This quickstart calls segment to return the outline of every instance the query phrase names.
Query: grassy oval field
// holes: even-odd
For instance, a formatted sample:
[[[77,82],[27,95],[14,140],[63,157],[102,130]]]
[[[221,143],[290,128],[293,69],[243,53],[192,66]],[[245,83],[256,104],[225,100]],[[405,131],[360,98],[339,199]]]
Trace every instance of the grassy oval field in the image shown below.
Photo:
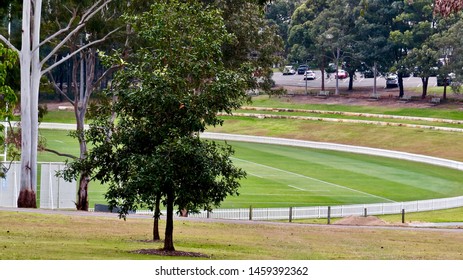
[[[231,143],[235,150],[234,162],[248,173],[247,179],[243,180],[239,197],[230,197],[223,203],[223,207],[235,208],[240,207],[279,207],[325,205],[338,205],[372,203],[409,201],[448,197],[463,195],[463,177],[461,171],[425,164],[401,160],[343,152],[301,148],[275,145],[238,142]]]
[[[247,178],[241,182],[240,195],[236,197],[229,197],[222,203],[222,208],[246,208],[252,205],[256,208],[302,206],[355,204],[417,200],[458,196],[463,194],[463,177],[461,171],[408,161],[350,153],[273,145],[238,142],[229,142],[235,149],[234,161],[236,165],[244,169],[248,174]],[[78,147],[74,139],[70,138],[67,131],[49,130],[42,130],[42,135],[47,139],[47,143],[50,148],[77,155]],[[93,182],[89,188],[90,204],[92,208],[95,203],[105,204],[104,195],[106,187],[101,185],[97,182]],[[39,161],[63,161],[66,159],[47,153],[40,153]]]

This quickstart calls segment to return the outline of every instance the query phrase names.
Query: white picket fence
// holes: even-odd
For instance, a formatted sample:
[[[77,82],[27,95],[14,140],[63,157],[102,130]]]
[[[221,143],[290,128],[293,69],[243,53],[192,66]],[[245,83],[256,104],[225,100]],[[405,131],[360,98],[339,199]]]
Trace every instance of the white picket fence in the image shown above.
[[[304,207],[276,208],[222,209],[217,209],[210,213],[204,211],[198,214],[190,215],[194,217],[226,219],[273,220],[303,219],[318,218],[328,218],[328,210],[330,207],[330,217],[360,216],[365,214],[365,210],[368,215],[400,214],[404,209],[406,213],[415,212],[419,212],[436,210],[454,208],[463,206],[463,196],[460,197],[437,199],[418,201],[391,203],[384,203],[357,205],[350,205],[326,206]]]
[[[403,209],[407,213],[429,211],[447,209],[459,207],[463,207],[463,196],[458,197],[405,202],[352,205],[318,206],[306,207],[270,208],[248,208],[226,209],[216,209],[211,212],[206,211],[202,211],[196,214],[189,214],[188,217],[201,218],[220,219],[243,220],[288,220],[305,219],[328,218],[328,213],[331,218],[336,218],[352,216],[372,215],[401,214]],[[153,211],[143,210],[137,210],[135,214],[141,214],[152,215]],[[166,215],[165,210],[162,215]]]

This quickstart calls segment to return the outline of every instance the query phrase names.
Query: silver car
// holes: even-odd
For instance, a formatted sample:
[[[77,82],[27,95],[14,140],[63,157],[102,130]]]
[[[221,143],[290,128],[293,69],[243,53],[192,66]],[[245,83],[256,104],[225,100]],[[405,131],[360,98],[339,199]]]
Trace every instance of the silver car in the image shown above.
[[[304,75],[305,75],[304,80],[314,80],[316,79],[316,75],[314,71],[310,70],[307,70]]]

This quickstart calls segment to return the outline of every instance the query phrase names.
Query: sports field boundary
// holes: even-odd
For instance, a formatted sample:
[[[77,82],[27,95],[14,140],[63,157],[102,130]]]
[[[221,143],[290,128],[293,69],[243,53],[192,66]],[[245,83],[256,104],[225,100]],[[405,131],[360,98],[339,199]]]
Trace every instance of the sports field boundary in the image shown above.
[[[293,139],[246,135],[205,132],[201,133],[201,137],[212,140],[233,141],[280,145],[319,149],[330,150],[363,154],[387,157],[431,164],[459,170],[463,170],[463,162],[422,155],[390,150],[357,146],[331,143],[300,140]],[[39,128],[46,129],[75,130],[75,124],[47,123],[41,123]],[[84,129],[88,129],[88,125],[86,125]]]
[[[416,212],[446,209],[459,207],[463,207],[463,196],[458,197],[406,202],[379,203],[373,204],[302,207],[276,208],[258,208],[222,209],[216,209],[212,212],[205,211],[189,216],[207,218],[253,220],[275,220],[317,218],[324,218],[328,217],[328,211],[331,217],[342,217],[354,215],[363,215],[366,213],[370,215],[399,214],[403,211],[410,212]],[[337,151],[378,156],[412,161],[450,168],[458,170],[463,170],[463,162],[404,152],[373,148],[348,145],[290,139],[269,137],[206,132],[201,134],[201,137],[205,139],[227,141],[247,142],[254,143],[279,145]],[[74,124],[64,124],[42,123],[39,128],[72,130],[76,128]],[[152,214],[150,211],[138,210],[136,214]]]
[[[240,135],[235,134],[215,133],[204,132],[200,135],[206,139],[214,140],[231,141],[256,143],[265,144],[283,145],[288,146],[308,148],[337,151],[379,156],[398,159],[424,163],[455,169],[463,171],[463,162],[462,162],[429,156],[397,151],[390,150],[349,145],[310,141],[282,138],[266,137],[262,136]]]

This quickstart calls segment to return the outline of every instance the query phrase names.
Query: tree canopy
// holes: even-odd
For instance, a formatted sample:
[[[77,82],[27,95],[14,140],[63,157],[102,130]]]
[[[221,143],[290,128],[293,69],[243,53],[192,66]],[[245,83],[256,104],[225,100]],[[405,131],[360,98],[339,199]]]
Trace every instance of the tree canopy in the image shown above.
[[[128,15],[126,19],[136,34],[145,43],[124,61],[124,69],[117,73],[111,88],[106,93],[116,101],[103,108],[87,133],[87,138],[94,145],[86,159],[78,160],[71,165],[67,175],[86,169],[97,179],[110,184],[106,196],[111,206],[120,208],[121,217],[143,205],[153,209],[157,199],[161,199],[167,210],[166,237],[164,243],[164,250],[174,250],[172,235],[173,229],[172,217],[175,205],[178,210],[195,211],[201,209],[211,210],[213,206],[218,206],[226,196],[238,193],[239,181],[245,174],[241,169],[234,167],[231,158],[233,151],[229,146],[201,140],[199,135],[210,125],[219,125],[223,122],[216,116],[220,111],[230,112],[243,104],[247,99],[246,90],[252,77],[252,67],[246,62],[239,67],[225,68],[222,46],[233,41],[235,36],[227,32],[220,10],[190,1],[158,1],[141,15]],[[118,117],[114,123],[114,113]],[[122,56],[111,59],[124,59]]]

